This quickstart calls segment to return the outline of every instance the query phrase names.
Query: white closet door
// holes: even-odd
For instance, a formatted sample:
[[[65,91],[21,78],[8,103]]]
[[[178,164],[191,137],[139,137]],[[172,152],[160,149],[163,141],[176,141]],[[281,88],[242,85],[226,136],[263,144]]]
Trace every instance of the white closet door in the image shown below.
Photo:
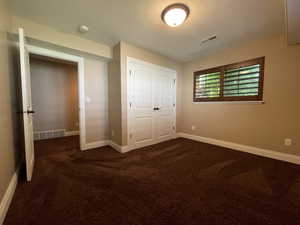
[[[176,90],[175,85],[176,73],[172,71],[166,70],[155,66],[137,62],[129,62],[128,65],[128,141],[130,147],[137,148],[153,144],[173,138],[175,133],[176,116],[175,107],[175,96]]]
[[[154,95],[155,89],[153,71],[150,69],[141,65],[137,65],[133,64],[130,70],[130,93],[131,97],[130,106],[131,111],[129,119],[131,120],[129,124],[130,127],[129,134],[130,143],[138,146],[142,146],[150,144],[154,141],[154,132],[155,127],[154,122],[155,122],[154,101]]]
[[[156,139],[159,141],[163,141],[172,138],[175,132],[175,74],[167,72],[162,71],[158,71],[155,81],[156,90],[155,103],[159,110],[156,111]]]

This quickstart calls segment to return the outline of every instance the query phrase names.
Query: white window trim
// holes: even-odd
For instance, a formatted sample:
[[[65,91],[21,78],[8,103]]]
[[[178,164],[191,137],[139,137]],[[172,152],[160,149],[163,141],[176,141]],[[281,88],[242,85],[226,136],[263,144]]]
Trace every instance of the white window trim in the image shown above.
[[[193,102],[193,104],[265,104],[265,101],[209,101],[207,102]]]

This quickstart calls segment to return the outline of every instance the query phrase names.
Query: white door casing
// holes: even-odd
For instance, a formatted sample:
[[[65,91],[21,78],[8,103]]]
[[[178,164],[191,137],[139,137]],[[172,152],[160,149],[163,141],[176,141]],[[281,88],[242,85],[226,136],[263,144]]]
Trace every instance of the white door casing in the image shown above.
[[[31,86],[30,73],[29,54],[26,48],[26,40],[24,34],[24,30],[21,28],[19,28],[19,39],[20,61],[21,78],[22,108],[23,119],[24,133],[24,137],[26,168],[26,173],[27,181],[31,181],[32,177],[34,165],[34,149],[33,126],[33,113],[31,97]]]
[[[176,121],[176,73],[175,71],[164,68],[138,60],[130,58],[127,65],[128,70],[127,83],[128,109],[128,144],[130,148],[136,148],[145,146],[171,139],[175,137]]]
[[[43,56],[58,59],[74,62],[77,64],[78,72],[78,77],[79,99],[79,109],[80,139],[80,149],[83,150],[94,148],[94,146],[89,144],[90,143],[86,143],[86,136],[85,115],[85,88],[84,79],[85,75],[84,64],[84,58],[79,56],[72,55],[62,52],[60,52],[48,49],[30,45],[27,45],[27,49],[29,53]]]

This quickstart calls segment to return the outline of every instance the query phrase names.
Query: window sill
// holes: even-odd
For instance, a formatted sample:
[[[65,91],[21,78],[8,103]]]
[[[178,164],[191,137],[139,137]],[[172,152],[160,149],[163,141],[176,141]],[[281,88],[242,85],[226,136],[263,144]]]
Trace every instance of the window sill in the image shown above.
[[[265,101],[213,101],[209,102],[209,101],[207,102],[193,102],[193,104],[265,104]]]

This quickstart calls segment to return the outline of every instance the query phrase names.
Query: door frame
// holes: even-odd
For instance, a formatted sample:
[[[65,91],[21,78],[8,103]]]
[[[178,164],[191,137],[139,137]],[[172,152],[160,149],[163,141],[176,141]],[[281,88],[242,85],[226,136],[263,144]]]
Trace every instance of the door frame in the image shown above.
[[[148,146],[150,144],[146,144],[143,146],[136,146],[131,144],[130,139],[130,134],[131,122],[130,117],[131,119],[130,112],[130,101],[131,97],[128,90],[129,90],[131,86],[130,83],[130,71],[129,64],[131,63],[135,64],[142,65],[165,71],[173,74],[175,78],[174,93],[175,110],[174,111],[174,124],[175,128],[173,136],[169,139],[173,139],[177,137],[176,131],[177,129],[177,85],[178,81],[177,72],[176,70],[154,64],[135,58],[127,56],[126,67],[126,87],[127,93],[126,91],[127,111],[126,109],[127,117],[126,119],[127,123],[127,130],[126,128],[127,134],[127,144],[125,152],[126,151],[131,150],[136,148],[142,148],[140,147]],[[150,145],[158,143],[163,141],[153,141]]]
[[[77,64],[78,70],[78,88],[79,92],[78,96],[79,100],[79,120],[80,144],[80,148],[81,150],[85,150],[87,145],[86,140],[86,135],[85,114],[85,85],[84,80],[85,76],[84,63],[84,58],[79,56],[68,54],[61,52],[48,49],[35,46],[31,45],[26,45],[27,49],[29,53],[53,58],[58,59],[74,62]]]

